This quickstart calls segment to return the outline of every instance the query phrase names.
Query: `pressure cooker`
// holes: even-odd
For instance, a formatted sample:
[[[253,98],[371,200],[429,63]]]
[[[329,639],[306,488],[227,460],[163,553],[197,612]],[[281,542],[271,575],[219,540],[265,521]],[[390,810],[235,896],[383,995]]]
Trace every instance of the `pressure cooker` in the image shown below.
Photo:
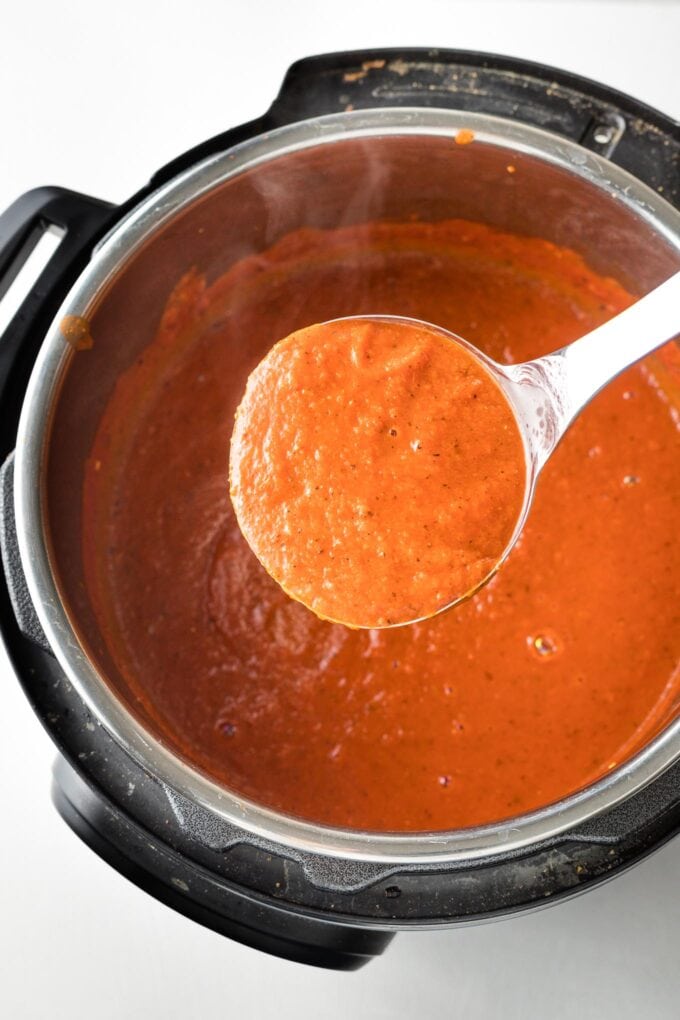
[[[80,546],[83,472],[98,421],[117,378],[149,340],[172,285],[193,265],[218,275],[244,254],[302,224],[322,227],[359,219],[400,218],[417,205],[421,219],[461,217],[543,237],[578,251],[595,268],[643,294],[680,267],[680,126],[664,115],[601,84],[524,60],[464,51],[397,49],[323,55],[294,63],[267,113],[203,143],[156,172],[147,186],[120,206],[52,186],[22,195],[0,218],[0,294],[7,288],[44,231],[57,227],[62,241],[0,338],[1,537],[4,572],[0,580],[0,626],[17,677],[57,749],[52,798],[65,821],[93,850],[138,886],[188,917],[232,939],[285,958],[337,969],[355,969],[382,952],[396,931],[453,927],[552,904],[616,875],[668,840],[680,826],[680,720],[672,719],[638,754],[586,788],[545,808],[492,825],[450,832],[377,834],[312,824],[249,801],[209,779],[168,747],[136,712],[114,663],[108,660],[83,578]],[[441,153],[442,141],[463,129],[475,135],[455,175]],[[489,187],[497,171],[521,154],[523,171],[510,189]],[[60,327],[66,318],[85,325],[73,343]],[[84,354],[90,330],[97,342]]]

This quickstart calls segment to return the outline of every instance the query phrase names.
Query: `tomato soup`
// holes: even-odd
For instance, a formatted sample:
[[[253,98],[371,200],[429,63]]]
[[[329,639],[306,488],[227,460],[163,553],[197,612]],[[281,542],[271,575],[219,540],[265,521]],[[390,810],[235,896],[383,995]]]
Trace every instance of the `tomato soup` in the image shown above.
[[[429,617],[472,592],[496,567],[510,541],[523,506],[527,472],[522,439],[510,404],[481,360],[452,338],[423,324],[373,319],[345,319],[304,328],[279,341],[252,373],[237,412],[230,457],[231,496],[241,530],[260,561],[285,590],[322,617],[357,627],[383,627]]]
[[[312,324],[344,316],[383,313],[431,321],[470,340],[498,361],[509,363],[535,358],[572,341],[625,307],[631,298],[616,282],[596,275],[575,254],[538,239],[506,235],[480,224],[451,220],[435,224],[374,223],[327,231],[303,228],[209,282],[196,270],[177,283],[154,340],[120,378],[100,423],[86,473],[83,545],[88,589],[111,655],[159,738],[188,762],[238,794],[292,815],[334,825],[386,831],[443,830],[500,820],[547,804],[606,774],[645,744],[676,712],[680,650],[679,434],[677,412],[656,379],[678,368],[674,346],[621,375],[586,408],[545,467],[525,530],[503,569],[469,601],[426,622],[395,629],[352,630],[323,620],[287,596],[261,565],[240,532],[227,491],[229,444],[236,410],[251,372],[279,338]]]

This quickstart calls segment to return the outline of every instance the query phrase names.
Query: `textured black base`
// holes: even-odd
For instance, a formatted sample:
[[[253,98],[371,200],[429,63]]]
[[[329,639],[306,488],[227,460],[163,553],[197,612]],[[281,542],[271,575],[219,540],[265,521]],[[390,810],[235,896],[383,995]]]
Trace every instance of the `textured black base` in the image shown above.
[[[331,920],[293,912],[257,896],[249,896],[220,877],[205,870],[142,828],[116,806],[110,805],[102,792],[91,788],[60,755],[55,763],[51,796],[59,813],[73,831],[100,857],[140,888],[183,915],[220,934],[246,945],[289,960],[329,969],[348,971],[359,969],[375,956],[382,953],[393,937],[394,933],[337,924]]]

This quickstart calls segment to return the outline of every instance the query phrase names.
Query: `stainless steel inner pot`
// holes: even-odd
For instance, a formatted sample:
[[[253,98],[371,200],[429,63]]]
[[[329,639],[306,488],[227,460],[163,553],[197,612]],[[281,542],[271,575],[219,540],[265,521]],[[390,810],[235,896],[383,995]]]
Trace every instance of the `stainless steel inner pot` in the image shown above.
[[[174,283],[192,266],[214,279],[241,257],[265,249],[288,232],[303,225],[328,228],[379,219],[403,220],[416,215],[424,222],[463,216],[515,232],[539,236],[579,251],[596,271],[613,276],[640,295],[680,268],[680,214],[662,198],[618,167],[555,135],[496,117],[433,109],[377,109],[304,121],[256,138],[196,166],[164,186],[122,219],[101,243],[63,305],[44,342],[29,385],[20,422],[15,471],[16,520],[23,567],[40,622],[63,669],[93,714],[131,755],[158,780],[222,818],[270,840],[304,850],[353,859],[398,862],[477,860],[551,837],[612,806],[651,781],[680,755],[680,719],[673,721],[638,755],[587,789],[543,809],[493,825],[433,834],[376,834],[320,826],[289,817],[247,801],[215,783],[185,763],[150,733],[108,654],[82,580],[81,528],[83,468],[99,419],[117,378],[152,338],[161,312]],[[87,317],[95,342],[93,350],[78,353],[64,341],[57,325],[66,313]],[[462,128],[475,132],[473,144],[454,145],[452,138]]]

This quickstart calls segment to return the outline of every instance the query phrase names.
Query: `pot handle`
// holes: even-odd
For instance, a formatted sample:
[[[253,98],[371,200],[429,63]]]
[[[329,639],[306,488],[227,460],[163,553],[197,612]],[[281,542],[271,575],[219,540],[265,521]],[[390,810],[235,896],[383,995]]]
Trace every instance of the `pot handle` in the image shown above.
[[[0,300],[6,292],[42,234],[51,227],[61,228],[65,233],[64,240],[44,271],[51,270],[46,282],[55,277],[67,260],[81,250],[111,215],[114,208],[112,204],[59,187],[39,187],[23,194],[0,215]]]
[[[33,362],[43,338],[68,289],[89,258],[94,244],[113,217],[115,206],[102,201],[58,187],[41,187],[25,193],[0,215],[0,302],[43,234],[52,227],[64,231],[61,241],[0,337],[0,404],[5,428],[0,439],[0,459],[4,459],[12,448],[23,396]]]
[[[11,610],[2,596],[1,612],[13,612],[21,633],[45,650],[50,650],[29,595],[18,552],[13,499],[13,450],[20,412],[29,376],[40,345],[68,289],[89,258],[95,243],[113,218],[115,207],[108,203],[58,187],[42,187],[28,192],[15,201],[0,217],[0,302],[7,293],[17,275],[43,234],[53,226],[64,232],[61,241],[0,337],[0,403],[3,427],[0,431],[0,462],[5,461],[0,474],[0,543]]]

